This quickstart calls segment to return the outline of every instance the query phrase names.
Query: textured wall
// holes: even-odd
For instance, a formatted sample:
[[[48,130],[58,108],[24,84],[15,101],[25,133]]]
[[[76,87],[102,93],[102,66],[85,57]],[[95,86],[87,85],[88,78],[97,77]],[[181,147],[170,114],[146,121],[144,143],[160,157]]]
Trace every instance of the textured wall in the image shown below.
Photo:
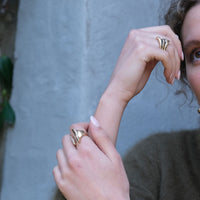
[[[64,134],[68,133],[69,124],[79,121],[88,121],[90,115],[94,113],[98,100],[105,88],[130,29],[154,25],[158,25],[158,16],[159,0],[83,0],[37,0],[31,1],[21,0],[19,9],[15,56],[16,58],[14,76],[14,85],[11,103],[15,109],[17,119],[15,127],[7,132],[7,139],[1,200],[10,200],[16,199],[25,200],[51,200],[54,193],[55,185],[51,171],[56,164],[56,150],[61,147],[61,140]],[[196,102],[192,108],[186,104],[180,107],[185,100],[183,95],[174,96],[177,87],[177,83],[172,87],[164,83],[162,73],[162,66],[158,66],[157,70],[153,72],[151,79],[141,94],[140,94],[129,103],[122,120],[117,147],[122,156],[131,145],[147,135],[155,132],[194,128],[198,126],[198,116],[196,110]]]

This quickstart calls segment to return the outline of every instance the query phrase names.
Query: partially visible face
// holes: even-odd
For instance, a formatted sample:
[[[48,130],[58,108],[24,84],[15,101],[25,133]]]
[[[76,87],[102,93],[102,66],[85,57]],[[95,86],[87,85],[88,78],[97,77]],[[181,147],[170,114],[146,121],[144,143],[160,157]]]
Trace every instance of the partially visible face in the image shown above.
[[[189,10],[185,18],[182,29],[183,50],[185,55],[186,66],[187,78],[197,98],[199,105],[200,103],[200,4],[197,4]]]

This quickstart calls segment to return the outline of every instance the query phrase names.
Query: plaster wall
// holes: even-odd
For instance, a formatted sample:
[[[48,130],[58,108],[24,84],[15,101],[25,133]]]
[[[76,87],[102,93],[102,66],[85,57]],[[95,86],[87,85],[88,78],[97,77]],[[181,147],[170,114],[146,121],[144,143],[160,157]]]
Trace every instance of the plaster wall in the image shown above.
[[[130,29],[158,25],[158,16],[160,5],[159,0],[82,0],[61,0],[57,1],[49,0],[37,0],[31,1],[21,0],[19,8],[15,55],[16,60],[15,64],[13,90],[11,102],[16,112],[16,123],[14,128],[8,130],[7,135],[2,190],[0,198],[4,200],[18,199],[25,200],[45,200],[54,199],[55,185],[51,171],[56,164],[56,151],[60,148],[63,135],[68,133],[70,124],[81,121],[87,121],[94,112],[100,97],[106,87],[111,74]],[[118,150],[122,156],[132,145],[148,135],[157,132],[196,128],[199,124],[196,101],[190,106],[186,103],[181,107],[185,100],[183,95],[175,96],[174,93],[179,86],[176,81],[173,87],[166,84],[162,74],[163,69],[160,64],[153,73],[144,90],[130,102],[124,114],[120,128],[117,146]]]

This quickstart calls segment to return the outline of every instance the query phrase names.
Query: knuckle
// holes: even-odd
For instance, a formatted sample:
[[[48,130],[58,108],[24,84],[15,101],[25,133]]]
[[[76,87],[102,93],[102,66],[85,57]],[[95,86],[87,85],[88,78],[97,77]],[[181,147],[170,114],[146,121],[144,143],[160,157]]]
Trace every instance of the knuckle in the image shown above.
[[[82,155],[85,157],[90,157],[92,153],[92,151],[90,147],[90,145],[82,145],[81,150]]]
[[[70,127],[70,130],[74,129],[76,126],[76,124],[72,124]]]
[[[172,31],[171,27],[168,25],[164,25],[164,28],[168,31]]]
[[[52,171],[52,172],[55,178],[56,176],[57,166],[55,166]]]
[[[61,191],[65,191],[66,190],[66,186],[65,182],[61,180],[58,184],[58,186],[60,190]]]
[[[80,166],[80,160],[75,156],[69,156],[68,158],[68,162],[69,166],[73,169],[78,168],[76,167]]]
[[[142,53],[146,48],[146,45],[142,42],[141,42],[137,44],[137,47],[138,51]]]
[[[58,166],[55,166],[52,171],[56,184],[58,184],[62,181],[62,177],[60,175],[59,177],[58,170]]]
[[[128,38],[132,39],[136,37],[138,32],[138,30],[136,29],[134,29],[130,31],[128,35]]]
[[[59,149],[56,154],[57,160],[59,158],[61,153],[62,153],[62,149]]]
[[[66,139],[67,141],[68,135],[64,135],[62,139],[62,143],[64,146]]]
[[[139,55],[144,56],[146,53],[146,48],[145,44],[141,41],[142,42],[137,42],[134,44],[135,48],[134,55],[136,55],[141,56]]]

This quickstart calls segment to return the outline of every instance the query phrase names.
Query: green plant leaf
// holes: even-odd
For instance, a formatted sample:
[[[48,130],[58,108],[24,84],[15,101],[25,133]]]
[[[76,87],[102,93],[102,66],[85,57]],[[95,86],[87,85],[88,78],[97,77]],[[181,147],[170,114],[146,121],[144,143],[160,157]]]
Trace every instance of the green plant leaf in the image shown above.
[[[2,56],[1,58],[0,56],[0,80],[2,85],[7,89],[8,89],[9,93],[11,92],[12,86],[13,70],[13,64],[10,58]]]
[[[3,119],[5,123],[9,125],[13,125],[15,122],[15,115],[14,111],[8,101],[5,101],[3,105],[3,109],[2,111],[3,115]]]
[[[0,113],[0,129],[2,129],[4,124],[4,116],[2,110]]]

